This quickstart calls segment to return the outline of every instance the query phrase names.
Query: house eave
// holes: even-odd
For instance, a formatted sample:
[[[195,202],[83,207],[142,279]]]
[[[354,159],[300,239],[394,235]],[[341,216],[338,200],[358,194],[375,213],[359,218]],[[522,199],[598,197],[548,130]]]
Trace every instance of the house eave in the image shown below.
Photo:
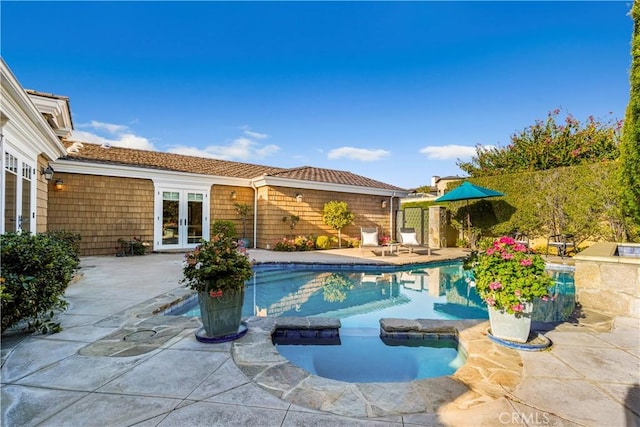
[[[66,149],[54,131],[46,121],[31,99],[27,94],[9,68],[3,58],[0,58],[0,65],[2,80],[2,87],[9,95],[10,100],[14,101],[16,106],[20,108],[35,127],[47,144],[39,144],[38,148],[48,159],[53,160],[66,155]],[[2,115],[5,122],[11,120],[11,117]]]
[[[249,179],[220,176],[174,171],[163,169],[148,168],[125,165],[121,165],[87,161],[81,161],[65,159],[61,159],[51,164],[56,172],[129,178],[144,179],[150,179],[157,183],[165,183],[198,182],[203,184],[216,185],[224,185],[246,187],[251,187],[251,183]]]
[[[274,186],[305,189],[325,191],[344,192],[344,193],[361,194],[394,197],[405,197],[410,191],[395,189],[386,189],[342,184],[303,180],[299,180],[287,178],[268,176],[262,175],[251,180],[256,187],[270,186]]]

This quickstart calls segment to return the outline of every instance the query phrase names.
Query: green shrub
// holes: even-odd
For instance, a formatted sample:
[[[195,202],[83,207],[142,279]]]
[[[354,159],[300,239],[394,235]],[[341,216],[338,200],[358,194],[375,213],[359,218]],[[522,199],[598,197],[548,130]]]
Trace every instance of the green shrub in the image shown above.
[[[321,249],[323,250],[330,249],[331,245],[331,239],[330,237],[325,235],[320,235],[322,236],[318,236],[316,240],[315,245],[317,249]]]
[[[3,287],[1,302],[2,314],[1,327],[2,331],[24,320],[28,321],[27,326],[30,330],[38,330],[43,333],[57,332],[62,329],[58,323],[53,322],[54,311],[66,308],[67,304],[63,297],[65,291],[79,265],[76,251],[68,243],[67,239],[45,234],[32,235],[28,233],[8,233],[0,237],[0,243],[2,259],[2,267],[0,281]]]
[[[293,239],[289,239],[285,237],[282,238],[282,239],[275,242],[274,243],[272,251],[285,251],[289,252],[294,251],[296,250],[295,243]]]
[[[137,237],[133,236],[131,240],[128,240],[121,238],[118,239],[119,251],[115,256],[140,255],[145,255],[149,243],[142,240],[142,238]]]
[[[63,230],[54,230],[52,231],[48,231],[44,234],[46,235],[62,241],[73,251],[75,259],[79,261],[81,235],[80,233]]]
[[[294,238],[289,238],[285,237],[278,241],[274,242],[273,249],[275,251],[306,251],[315,249],[314,239],[310,236],[298,236]]]
[[[237,238],[237,233],[235,224],[233,221],[223,220],[215,220],[212,225],[212,235],[224,234],[226,236],[233,238]]]
[[[475,184],[505,193],[504,197],[488,199],[454,202],[448,204],[454,220],[466,225],[467,209],[470,213],[472,225],[481,230],[483,236],[499,236],[517,229],[527,234],[532,238],[562,233],[571,233],[575,235],[577,243],[593,239],[604,239],[612,241],[621,241],[629,228],[628,219],[623,216],[620,209],[621,204],[615,179],[620,166],[618,162],[603,162],[597,163],[532,172],[469,179]],[[450,190],[462,182],[449,186]]]
[[[357,238],[345,238],[345,244],[347,248],[359,248],[360,246],[360,238],[356,237]]]

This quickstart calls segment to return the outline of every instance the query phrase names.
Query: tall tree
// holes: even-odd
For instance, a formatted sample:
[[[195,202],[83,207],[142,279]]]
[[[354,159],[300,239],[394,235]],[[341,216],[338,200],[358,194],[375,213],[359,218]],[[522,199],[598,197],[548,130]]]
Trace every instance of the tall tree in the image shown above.
[[[610,120],[604,123],[590,115],[585,123],[580,122],[569,113],[562,121],[556,120],[560,113],[559,108],[548,113],[546,121],[538,120],[534,124],[511,136],[511,143],[505,147],[499,147],[487,149],[481,146],[476,147],[476,155],[468,162],[458,162],[459,167],[473,177],[497,175],[553,169],[559,167],[570,166],[607,160],[615,160],[619,155],[618,147],[622,122]]]
[[[620,183],[623,212],[634,222],[636,227],[640,227],[640,2],[635,0],[630,13],[634,23],[634,27],[631,42],[630,98],[626,111],[620,146],[620,154],[621,166]]]

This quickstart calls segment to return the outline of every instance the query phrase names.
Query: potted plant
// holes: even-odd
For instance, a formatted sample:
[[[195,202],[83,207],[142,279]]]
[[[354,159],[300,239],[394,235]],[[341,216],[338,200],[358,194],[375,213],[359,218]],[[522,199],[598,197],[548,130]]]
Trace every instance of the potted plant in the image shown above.
[[[246,248],[249,246],[249,240],[246,236],[246,220],[251,210],[251,206],[247,204],[235,203],[234,206],[238,214],[241,218],[242,222],[242,228],[243,230],[241,242],[242,246]]]
[[[517,242],[511,237],[503,236],[494,240],[481,240],[478,250],[473,253],[466,266],[473,270],[473,281],[468,279],[471,285],[475,285],[477,291],[481,298],[487,303],[492,335],[498,338],[522,343],[527,341],[530,331],[533,300],[537,298],[548,300],[552,298],[549,293],[554,280],[545,272],[545,263],[541,256],[533,253],[524,244]]]
[[[231,336],[235,339],[240,327],[245,285],[245,281],[252,276],[252,265],[245,252],[239,249],[237,243],[230,236],[220,233],[215,235],[208,241],[204,240],[194,251],[186,254],[183,266],[184,281],[192,289],[197,290],[203,326],[207,337],[219,340],[213,342],[227,341],[226,337]],[[205,340],[198,338],[200,333],[196,332],[196,337],[201,341]]]

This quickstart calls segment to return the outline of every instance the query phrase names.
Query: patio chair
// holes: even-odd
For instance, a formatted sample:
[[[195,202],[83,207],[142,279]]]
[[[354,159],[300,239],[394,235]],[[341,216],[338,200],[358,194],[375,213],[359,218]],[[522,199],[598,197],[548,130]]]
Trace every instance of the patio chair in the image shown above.
[[[511,236],[516,242],[521,244],[528,248],[529,248],[529,238],[527,234],[516,229],[512,231]]]
[[[381,246],[378,240],[378,227],[361,227],[361,233],[360,248],[362,252],[365,247],[376,248],[380,248]]]
[[[568,249],[569,247],[573,248],[574,253],[576,249],[575,238],[573,234],[561,233],[563,234],[558,234],[549,236],[547,240],[547,245],[546,256],[549,256],[549,247],[555,247],[557,250],[557,255],[563,258],[568,255]]]
[[[431,250],[429,246],[418,243],[416,232],[414,228],[400,228],[400,248],[404,248],[409,250],[409,253],[413,253],[413,249],[426,249],[428,255],[431,255]]]

